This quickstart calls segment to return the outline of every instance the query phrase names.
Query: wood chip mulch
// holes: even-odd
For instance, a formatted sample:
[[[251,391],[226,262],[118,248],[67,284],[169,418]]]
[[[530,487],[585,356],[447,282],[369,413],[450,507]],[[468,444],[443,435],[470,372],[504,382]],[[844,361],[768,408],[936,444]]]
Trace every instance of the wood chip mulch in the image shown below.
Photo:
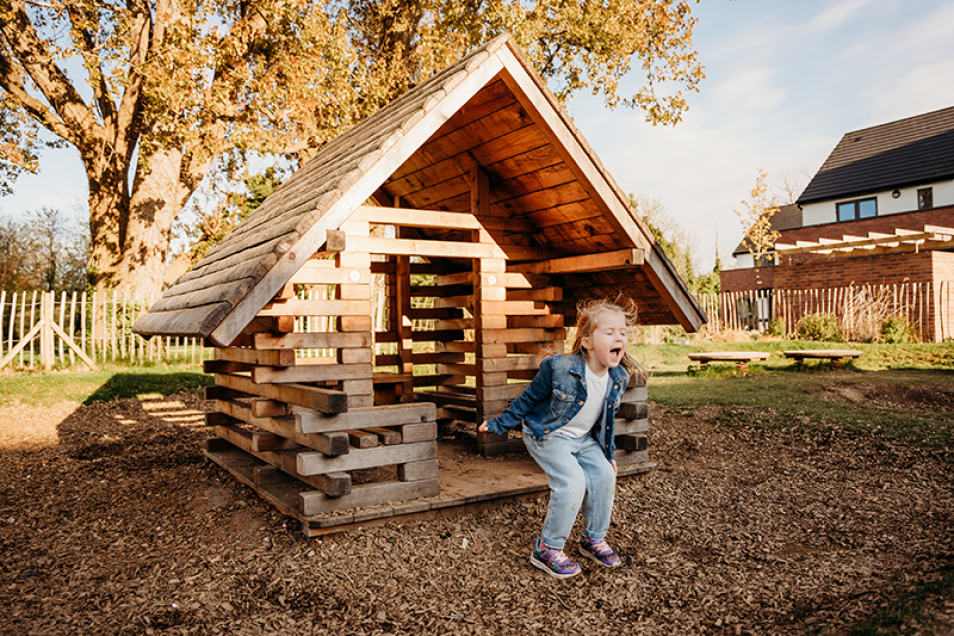
[[[594,634],[772,634],[843,633],[910,586],[933,579],[954,565],[954,490],[949,459],[919,449],[874,444],[837,435],[765,433],[722,417],[714,407],[684,413],[651,411],[650,452],[658,471],[620,482],[611,540],[625,559],[623,567],[606,571],[589,562],[577,578],[557,582],[528,564],[530,546],[543,521],[547,498],[501,504],[483,513],[435,521],[387,524],[322,540],[305,538],[297,527],[200,455],[201,440],[211,435],[202,418],[206,403],[188,393],[171,397],[37,408],[21,406],[0,409],[0,631],[5,634]],[[919,624],[909,621],[907,633],[952,634],[954,610],[949,600],[937,598]]]

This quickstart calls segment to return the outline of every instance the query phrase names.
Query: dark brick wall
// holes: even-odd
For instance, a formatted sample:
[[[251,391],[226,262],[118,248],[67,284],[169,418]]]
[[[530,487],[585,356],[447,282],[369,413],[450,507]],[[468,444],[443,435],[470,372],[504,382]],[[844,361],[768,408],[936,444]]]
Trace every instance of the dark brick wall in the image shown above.
[[[727,292],[744,291],[763,288],[771,288],[773,284],[774,271],[778,268],[774,267],[762,267],[759,271],[759,277],[761,284],[756,284],[756,273],[754,268],[730,270],[722,270],[720,273],[720,283],[722,292]]]
[[[782,265],[775,267],[773,279],[775,289],[801,290],[848,286],[846,285],[920,283],[929,282],[933,279],[934,265],[933,251],[920,253],[878,254],[867,256],[852,256],[840,255],[813,262],[794,265]]]

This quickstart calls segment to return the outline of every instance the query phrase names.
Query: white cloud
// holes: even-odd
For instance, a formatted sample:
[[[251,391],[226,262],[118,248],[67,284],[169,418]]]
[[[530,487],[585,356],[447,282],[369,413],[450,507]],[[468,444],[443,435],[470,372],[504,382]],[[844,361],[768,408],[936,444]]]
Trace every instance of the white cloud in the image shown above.
[[[865,9],[874,4],[873,0],[844,0],[840,2],[834,3],[821,14],[812,19],[805,27],[811,31],[827,31],[845,26],[851,21],[857,19]]]

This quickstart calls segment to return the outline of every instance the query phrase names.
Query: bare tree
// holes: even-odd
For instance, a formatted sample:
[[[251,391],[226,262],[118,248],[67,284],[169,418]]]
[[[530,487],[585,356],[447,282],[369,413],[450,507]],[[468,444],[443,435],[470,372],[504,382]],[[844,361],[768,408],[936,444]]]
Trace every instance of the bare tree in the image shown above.
[[[32,212],[26,222],[18,222],[5,219],[0,220],[0,288],[10,291],[40,290],[49,291],[77,291],[85,289],[87,284],[87,264],[89,256],[89,240],[85,225],[70,218],[59,210],[45,207],[40,210]]]

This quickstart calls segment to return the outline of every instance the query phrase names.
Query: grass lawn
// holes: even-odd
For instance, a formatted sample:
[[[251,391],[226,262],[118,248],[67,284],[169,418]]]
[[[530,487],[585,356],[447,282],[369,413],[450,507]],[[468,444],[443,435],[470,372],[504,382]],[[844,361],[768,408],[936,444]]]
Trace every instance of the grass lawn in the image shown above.
[[[116,398],[137,398],[147,395],[159,395],[166,396],[179,391],[200,391],[202,387],[212,385],[212,376],[203,373],[201,363],[183,363],[179,364],[126,365],[114,364],[100,365],[97,371],[91,371],[80,368],[74,371],[59,371],[50,373],[30,372],[0,377],[0,407],[17,403],[35,406],[48,406],[65,401],[84,403],[91,401],[106,401]]]
[[[940,387],[942,392],[954,391],[954,344],[878,345],[764,340],[750,343],[703,343],[688,345],[634,345],[630,351],[646,368],[650,375],[649,388],[650,400],[665,408],[688,411],[707,404],[722,406],[725,421],[743,422],[755,427],[789,430],[803,427],[826,428],[858,435],[872,435],[884,443],[901,442],[915,444],[950,453],[954,432],[949,413],[936,414],[929,409],[886,408],[876,400],[847,401],[817,398],[838,387],[861,386],[870,394],[905,394],[903,387],[919,386]],[[772,356],[767,361],[750,363],[747,375],[742,375],[736,363],[713,363],[702,369],[694,362],[690,371],[689,353],[718,350],[770,352]],[[781,355],[780,351],[806,348],[827,349],[854,349],[863,351],[862,357],[837,367],[826,361],[808,361],[801,365]]]

